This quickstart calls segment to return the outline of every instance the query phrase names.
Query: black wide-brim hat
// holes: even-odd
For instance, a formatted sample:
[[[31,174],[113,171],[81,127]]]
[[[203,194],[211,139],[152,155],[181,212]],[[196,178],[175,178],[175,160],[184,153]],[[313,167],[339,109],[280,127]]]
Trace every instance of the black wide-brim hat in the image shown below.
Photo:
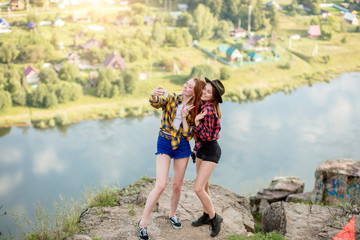
[[[209,80],[209,79],[205,77],[205,79],[206,83],[210,83],[215,89],[217,92],[217,94],[216,94],[218,98],[220,104],[221,103],[223,102],[222,97],[222,96],[225,92],[225,89],[223,85],[220,80],[216,79],[217,80]]]

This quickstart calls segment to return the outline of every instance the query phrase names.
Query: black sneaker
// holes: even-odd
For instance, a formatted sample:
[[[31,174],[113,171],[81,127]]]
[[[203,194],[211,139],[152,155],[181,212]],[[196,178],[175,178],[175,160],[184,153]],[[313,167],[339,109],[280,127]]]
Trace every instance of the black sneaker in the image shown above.
[[[210,223],[210,219],[208,214],[204,212],[203,211],[203,215],[200,218],[195,221],[193,221],[191,225],[195,227],[201,226],[205,224],[209,224]]]
[[[147,232],[147,227],[144,228],[140,227],[140,223],[141,219],[138,223],[139,237],[141,240],[148,240],[150,239]]]
[[[168,218],[173,227],[177,229],[181,228],[182,226],[181,222],[177,219],[175,215],[173,217],[169,218]]]

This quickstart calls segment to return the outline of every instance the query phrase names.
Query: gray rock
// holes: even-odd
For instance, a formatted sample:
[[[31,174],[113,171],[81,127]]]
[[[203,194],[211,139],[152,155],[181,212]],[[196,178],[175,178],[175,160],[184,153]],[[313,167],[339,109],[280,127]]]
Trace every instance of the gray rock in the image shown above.
[[[290,202],[299,201],[310,202],[313,195],[313,193],[311,192],[306,192],[308,193],[304,193],[292,194],[288,195],[286,199],[286,202]]]
[[[324,240],[333,239],[346,225],[353,216],[346,213],[343,209],[330,207],[324,207],[317,205],[308,205],[296,203],[277,202],[270,205],[264,212],[262,221],[263,225],[263,232],[266,233],[273,231],[283,234],[287,238],[293,240]]]
[[[81,217],[79,225],[83,229],[85,234],[93,238],[100,238],[105,240],[120,239],[138,239],[137,223],[141,217],[148,194],[154,186],[155,180],[151,183],[146,183],[144,187],[137,193],[127,197],[119,202],[119,206],[102,208],[96,207],[88,209]],[[179,205],[176,214],[184,226],[180,229],[174,229],[167,220],[170,207],[171,187],[172,181],[169,180],[165,190],[159,200],[157,205],[151,215],[148,224],[148,231],[151,239],[161,240],[170,239],[197,239],[210,239],[210,233],[209,226],[192,227],[191,222],[202,215],[202,205],[193,190],[194,181],[184,180],[182,187],[182,193]],[[254,219],[250,212],[249,201],[245,198],[225,188],[215,185],[210,185],[211,196],[216,212],[222,216],[224,220],[220,234],[214,239],[227,239],[227,236],[235,234],[249,235],[254,232]]]
[[[320,202],[328,205],[332,205],[338,202],[349,202],[355,204],[360,205],[360,200],[359,196],[360,190],[360,162],[356,160],[352,159],[335,159],[323,162],[318,166],[315,172],[315,182],[314,195],[311,200],[316,203]]]
[[[269,188],[264,189],[260,192],[259,192],[254,196],[250,197],[251,211],[262,214],[266,207],[270,204],[274,202],[281,201],[285,201],[290,194],[302,193],[304,189],[305,184],[303,180],[297,177],[275,177],[270,184]]]
[[[73,235],[65,239],[68,240],[92,240],[92,238],[88,236],[84,235]]]

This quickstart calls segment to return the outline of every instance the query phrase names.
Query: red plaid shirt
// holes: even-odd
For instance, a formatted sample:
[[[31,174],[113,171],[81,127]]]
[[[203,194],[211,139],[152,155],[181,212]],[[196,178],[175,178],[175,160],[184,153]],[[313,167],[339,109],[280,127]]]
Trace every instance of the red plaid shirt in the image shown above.
[[[200,122],[198,126],[194,126],[194,131],[197,137],[197,140],[195,144],[194,151],[198,150],[201,146],[201,142],[199,141],[213,141],[219,138],[219,133],[221,129],[220,122],[220,121],[216,113],[212,102],[206,102],[201,108],[201,112],[203,112],[207,109],[207,114],[204,118],[200,120]]]

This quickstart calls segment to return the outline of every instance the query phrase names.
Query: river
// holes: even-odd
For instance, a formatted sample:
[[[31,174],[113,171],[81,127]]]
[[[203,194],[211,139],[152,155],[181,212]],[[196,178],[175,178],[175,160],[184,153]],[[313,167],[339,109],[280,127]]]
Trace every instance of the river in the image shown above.
[[[351,158],[360,160],[360,73],[346,73],[328,83],[319,83],[312,86],[305,86],[289,94],[281,92],[268,96],[262,101],[241,104],[229,102],[222,103],[221,135],[219,142],[222,148],[222,157],[211,178],[211,183],[221,185],[245,196],[249,196],[266,187],[275,176],[297,176],[305,181],[305,191],[312,191],[314,184],[314,171],[320,162],[336,158]],[[46,208],[52,209],[53,202],[60,202],[60,197],[78,199],[82,198],[86,189],[116,184],[121,188],[137,180],[144,175],[155,177],[155,158],[156,142],[160,118],[153,115],[137,119],[116,119],[80,122],[64,128],[45,129],[25,128],[16,127],[0,130],[0,203],[0,231],[5,237],[15,233],[15,225],[10,216],[12,210],[21,208],[29,216],[34,214],[38,201],[43,202]],[[196,177],[194,164],[190,161],[185,178],[192,179]]]

